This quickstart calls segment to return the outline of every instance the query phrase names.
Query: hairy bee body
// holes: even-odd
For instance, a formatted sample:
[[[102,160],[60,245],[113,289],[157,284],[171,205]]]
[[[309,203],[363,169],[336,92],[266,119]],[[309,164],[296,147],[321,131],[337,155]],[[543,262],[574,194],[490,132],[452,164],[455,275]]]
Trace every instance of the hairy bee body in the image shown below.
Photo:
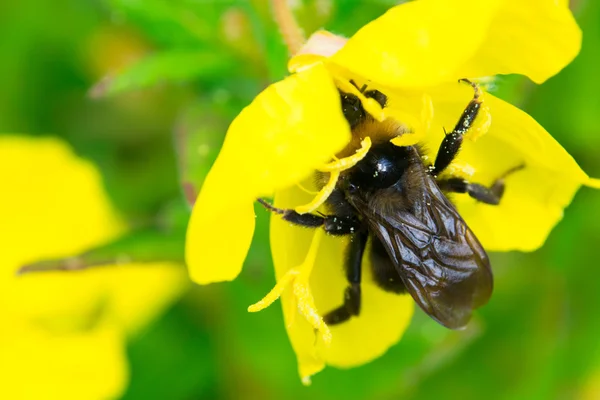
[[[362,139],[369,136],[374,143],[365,158],[352,168],[343,172],[327,203],[332,215],[358,221],[359,230],[352,234],[352,242],[371,240],[370,253],[357,252],[355,243],[349,247],[347,259],[357,258],[356,253],[370,258],[373,278],[376,284],[384,290],[396,293],[409,292],[422,309],[434,319],[449,328],[463,328],[474,310],[487,302],[492,292],[493,280],[489,260],[483,248],[453,205],[436,183],[436,177],[431,174],[432,167],[424,164],[419,146],[396,147],[390,140],[407,132],[406,127],[394,121],[378,122],[356,106],[349,107],[346,103],[354,101],[351,95],[342,94],[342,107],[348,120],[352,130],[353,140],[339,156],[343,157],[354,152]],[[327,320],[331,323],[341,322],[356,312],[345,305],[328,315]],[[347,261],[347,277],[360,276],[360,272],[350,270],[360,263]],[[379,92],[373,91],[375,99],[385,106],[386,98]],[[367,246],[361,243],[362,251]]]
[[[352,131],[352,140],[338,157],[353,155],[367,136],[373,144],[364,157],[351,168],[341,172],[334,189],[326,201],[328,215],[300,214],[292,210],[277,209],[261,201],[268,208],[282,215],[284,219],[298,225],[313,228],[321,227],[330,235],[347,235],[351,237],[346,254],[345,271],[349,285],[344,294],[341,306],[325,314],[324,319],[327,324],[341,323],[360,314],[363,257],[369,257],[374,281],[383,290],[396,293],[409,293],[420,307],[432,318],[448,328],[461,329],[467,324],[474,310],[488,302],[493,289],[493,279],[489,259],[481,244],[445,194],[450,193],[464,193],[483,203],[494,205],[499,203],[504,190],[504,177],[524,167],[513,168],[488,187],[456,177],[439,178],[459,152],[463,138],[480,110],[481,100],[479,87],[467,81],[474,88],[475,94],[461,115],[456,126],[443,140],[433,165],[425,165],[419,146],[397,146],[389,140],[407,133],[407,128],[397,121],[387,120],[380,122],[368,115],[357,96],[340,92],[341,107]],[[364,86],[360,91],[365,96],[376,100],[382,107],[386,107],[387,97],[377,90],[366,91]],[[369,240],[371,244],[368,255],[366,251]]]
[[[372,243],[370,254],[364,255],[370,258],[374,282],[384,290],[398,293],[409,292],[424,311],[437,321],[450,328],[461,328],[467,323],[473,310],[486,303],[492,291],[492,275],[488,258],[481,245],[429,173],[416,146],[398,147],[387,140],[375,141],[368,155],[355,166],[341,176],[336,189],[327,202],[333,215],[357,218]],[[389,136],[377,132],[371,136],[385,138]]]

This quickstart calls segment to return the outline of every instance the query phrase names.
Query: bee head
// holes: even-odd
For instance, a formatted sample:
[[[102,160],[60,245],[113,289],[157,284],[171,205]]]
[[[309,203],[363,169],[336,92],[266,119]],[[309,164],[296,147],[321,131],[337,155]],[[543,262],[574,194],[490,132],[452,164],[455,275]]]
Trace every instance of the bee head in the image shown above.
[[[367,192],[387,188],[397,183],[402,177],[410,162],[412,153],[409,148],[396,146],[388,142],[384,142],[373,147],[365,157],[346,174],[342,182],[342,187],[347,193],[352,194],[360,190]]]

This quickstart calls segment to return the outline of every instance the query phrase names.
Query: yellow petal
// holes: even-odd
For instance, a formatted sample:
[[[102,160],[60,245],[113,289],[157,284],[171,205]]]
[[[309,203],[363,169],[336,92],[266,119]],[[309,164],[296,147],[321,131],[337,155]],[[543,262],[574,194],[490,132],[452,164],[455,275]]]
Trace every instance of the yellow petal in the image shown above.
[[[586,186],[598,189],[600,189],[600,179],[595,178],[591,178],[586,182],[584,183]]]
[[[362,306],[361,315],[345,323],[330,327],[332,335],[331,345],[327,346],[315,337],[314,328],[303,318],[297,314],[290,291],[284,292],[281,298],[285,321],[289,337],[297,357],[300,376],[305,381],[327,365],[342,367],[351,367],[366,363],[381,355],[400,339],[412,316],[414,303],[410,296],[387,293],[375,286],[372,279],[368,257],[363,260]],[[348,238],[336,238],[328,235],[323,238],[311,277],[310,284],[317,309],[322,315],[341,305],[343,301],[343,293],[348,284],[345,278],[343,265]],[[314,231],[293,226],[273,214],[271,221],[271,244],[277,279],[281,279],[289,269],[299,265],[304,259]],[[276,192],[275,203],[276,207],[291,207],[309,200],[311,195],[296,188]],[[312,181],[309,177],[302,185],[310,186]]]
[[[147,264],[130,264],[115,266],[105,266],[103,271],[107,284],[107,292],[110,296],[108,312],[129,335],[134,335],[154,321],[185,292],[189,285],[189,281],[185,269],[182,265],[170,263],[151,263]]]
[[[455,74],[455,78],[485,76],[515,73],[525,75],[537,83],[541,83],[558,72],[573,60],[580,50],[582,34],[568,6],[568,2],[551,0],[505,0],[503,6],[495,16],[489,28],[485,42],[471,60]]]
[[[416,87],[431,86],[467,77],[478,77],[514,73],[526,75],[536,82],[541,83],[561,70],[578,54],[581,42],[581,32],[565,2],[550,0],[536,0],[525,2],[518,0],[461,0],[449,2],[444,0],[420,0],[396,6],[358,31],[331,59],[336,64],[363,78],[392,87]],[[306,62],[307,54],[290,65],[297,67]],[[313,53],[313,57],[332,54],[330,49],[327,54]],[[328,48],[322,43],[320,48]]]
[[[522,164],[526,167],[506,178],[506,191],[499,207],[476,202],[464,193],[451,195],[461,214],[486,249],[499,251],[516,250],[531,251],[541,246],[552,229],[562,218],[563,210],[571,201],[578,188],[583,184],[592,182],[567,152],[530,116],[513,106],[487,93],[484,99],[492,116],[492,122],[488,133],[475,141],[465,140],[457,162],[475,169],[471,181],[489,186],[507,171]],[[445,86],[431,93],[435,111],[435,117],[425,143],[430,162],[434,160],[438,148],[444,136],[443,129],[451,131],[472,95],[470,88],[457,84]],[[419,98],[415,96],[394,96],[394,104],[407,109]]]
[[[347,39],[324,30],[320,30],[312,34],[307,41],[302,47],[299,52],[294,55],[288,62],[288,71],[291,73],[295,73],[310,67],[323,60],[324,59],[333,55],[343,47],[347,41]]]
[[[270,86],[242,111],[230,126],[221,153],[207,177],[192,213],[186,241],[186,260],[193,280],[202,284],[233,279],[238,275],[251,242],[254,226],[253,201],[260,196],[272,195],[276,190],[292,185],[305,177],[343,148],[350,138],[349,127],[341,111],[339,94],[328,72],[320,63]]]
[[[574,160],[549,133],[527,114],[513,106],[489,94],[486,98],[494,119],[489,133],[471,145],[467,144],[462,158],[475,167],[478,172],[473,178],[488,185],[505,172],[521,163],[525,163],[525,169],[515,173],[506,179],[506,191],[499,207],[487,206],[461,196],[457,204],[461,213],[487,249],[492,250],[534,250],[542,246],[553,227],[562,219],[564,208],[568,206],[579,187],[588,180],[587,175],[582,171]]]
[[[23,275],[11,279],[0,297],[0,305],[5,303],[11,305],[4,306],[5,312],[10,313],[17,319],[22,320],[37,321],[48,327],[66,332],[75,331],[108,319],[115,323],[127,334],[133,335],[162,313],[162,311],[176,300],[186,287],[188,282],[183,266],[169,263],[154,263],[150,264],[124,264],[68,273],[62,271]]]
[[[250,246],[255,226],[255,217],[253,203],[255,198],[252,194],[242,193],[238,195],[232,193],[235,189],[235,178],[230,182],[231,188],[227,188],[221,178],[212,179],[209,173],[193,209],[186,236],[186,261],[191,278],[195,283],[204,284],[235,279],[240,272],[245,258]]]
[[[36,139],[17,136],[0,136],[0,181],[5,192],[12,196],[0,196],[0,210],[2,217],[0,227],[0,243],[3,243],[1,259],[6,262],[0,266],[0,276],[12,276],[20,265],[46,258],[58,258],[78,253],[94,245],[110,240],[123,231],[123,226],[103,189],[101,176],[92,164],[75,156],[70,148],[56,138]],[[16,269],[9,271],[7,264]]]
[[[149,322],[180,293],[185,284],[185,273],[181,266],[167,265],[132,267],[123,266],[69,273],[59,272],[14,276],[17,269],[26,263],[43,259],[69,256],[110,240],[123,231],[123,223],[115,212],[103,190],[101,177],[93,165],[75,156],[65,144],[56,139],[36,139],[14,136],[2,136],[0,140],[0,181],[9,196],[0,196],[0,240],[3,250],[0,254],[0,355],[0,375],[6,380],[1,393],[7,398],[97,399],[116,398],[125,388],[128,374],[125,353],[126,335],[133,333]]]
[[[414,87],[434,85],[447,80],[454,75],[458,68],[474,56],[486,38],[486,32],[501,2],[500,0],[458,0],[454,1],[440,0],[421,0],[405,3],[392,8],[381,17],[361,28],[347,43],[344,47],[330,58],[333,62],[364,78],[392,87]]]
[[[105,325],[85,331],[58,335],[52,331],[35,330],[21,326],[13,320],[2,319],[0,334],[0,373],[2,377],[2,397],[7,399],[90,400],[103,400],[111,398],[117,398],[126,386],[128,377],[127,361],[125,355],[124,337],[115,326]]]

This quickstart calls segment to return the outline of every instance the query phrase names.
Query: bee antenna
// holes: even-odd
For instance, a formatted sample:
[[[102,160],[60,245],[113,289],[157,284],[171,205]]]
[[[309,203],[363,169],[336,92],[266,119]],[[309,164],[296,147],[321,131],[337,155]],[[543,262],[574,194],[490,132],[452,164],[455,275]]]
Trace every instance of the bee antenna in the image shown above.
[[[442,127],[445,135],[448,135],[447,130],[446,131],[445,127]]]
[[[284,214],[285,212],[285,210],[278,208],[274,207],[273,205],[269,203],[265,200],[261,198],[257,198],[257,201],[268,210],[275,213],[280,214]]]

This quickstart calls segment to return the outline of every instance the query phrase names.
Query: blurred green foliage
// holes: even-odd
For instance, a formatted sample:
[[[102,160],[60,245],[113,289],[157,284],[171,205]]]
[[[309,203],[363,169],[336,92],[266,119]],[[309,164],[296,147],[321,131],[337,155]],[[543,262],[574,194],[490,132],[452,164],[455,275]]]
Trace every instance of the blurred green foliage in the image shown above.
[[[198,1],[190,0],[25,0],[0,3],[0,132],[62,136],[84,157],[94,161],[101,169],[107,190],[123,214],[139,230],[111,246],[125,246],[137,259],[160,257],[181,261],[185,226],[189,214],[180,183],[190,184],[186,191],[196,191],[218,152],[229,122],[262,88],[286,74],[287,51],[272,20],[265,0]],[[262,297],[274,284],[267,237],[267,214],[258,208],[258,230],[242,275],[236,282],[193,289],[158,322],[130,343],[131,383],[124,399],[199,399],[203,398],[262,399],[440,399],[577,399],[592,375],[600,370],[600,292],[595,274],[600,217],[598,193],[582,189],[543,249],[531,254],[492,254],[497,286],[490,304],[483,308],[468,330],[451,333],[418,313],[402,341],[381,358],[368,365],[348,371],[330,368],[314,378],[312,387],[302,387],[296,372],[296,361],[286,335],[280,310],[275,306],[257,314],[246,313],[246,307]],[[600,61],[600,2],[578,1],[574,10],[585,34],[581,55],[559,75],[539,87],[517,76],[499,79],[497,93],[532,114],[575,157],[586,172],[600,177],[600,79],[596,69]],[[295,12],[308,32],[323,26],[337,33],[351,35],[363,24],[383,13],[393,1],[303,0]],[[102,257],[105,247],[87,257]]]

